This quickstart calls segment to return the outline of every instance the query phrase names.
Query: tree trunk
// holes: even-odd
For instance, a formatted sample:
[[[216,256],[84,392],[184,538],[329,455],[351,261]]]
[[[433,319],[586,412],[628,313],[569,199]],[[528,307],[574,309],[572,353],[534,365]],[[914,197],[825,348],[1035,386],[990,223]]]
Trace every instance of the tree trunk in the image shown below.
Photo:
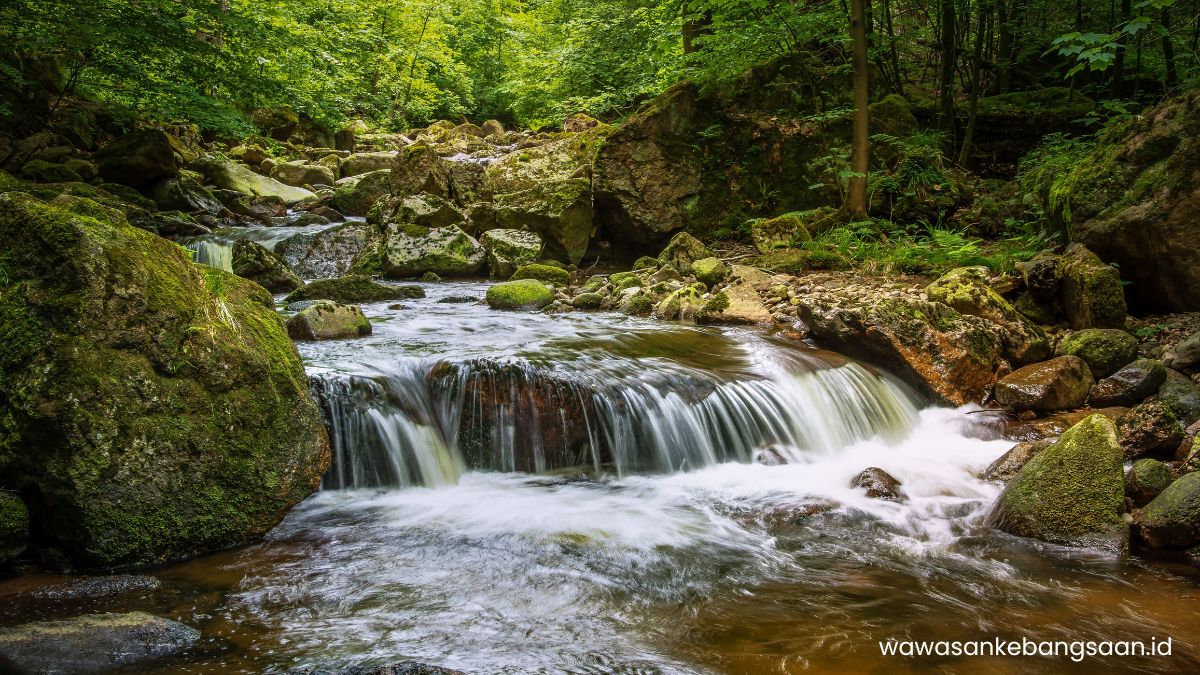
[[[853,87],[854,109],[851,158],[851,170],[854,174],[849,178],[847,206],[848,214],[856,218],[865,217],[868,211],[867,194],[867,174],[869,167],[869,77],[867,33],[865,21],[867,0],[850,0],[850,28],[852,41]]]
[[[904,84],[899,60],[893,23],[892,11],[891,7],[890,0],[883,0],[883,4],[882,8],[885,24],[885,28],[889,44],[889,53],[892,72],[895,85],[895,93],[902,95],[904,94],[903,85]]]
[[[696,42],[696,38],[708,34],[711,28],[712,20],[712,15],[710,11],[698,13],[693,10],[690,2],[683,2],[682,7],[682,35],[683,51],[685,55],[692,54],[700,50],[700,46]]]
[[[990,12],[990,5],[981,1],[978,8],[979,14],[977,24],[977,30],[970,71],[969,115],[958,159],[958,165],[965,167],[968,162],[978,115],[978,101],[980,96],[983,54],[983,46],[989,26]]]
[[[939,110],[938,127],[946,136],[945,142],[947,148],[954,148],[955,142],[954,95],[954,82],[956,59],[956,36],[955,32],[956,12],[954,0],[940,0],[940,19],[941,27],[940,36],[941,64],[939,82]]]
[[[998,30],[996,87],[993,93],[998,94],[1007,93],[1011,80],[1011,70],[1013,54],[1013,35],[1009,0],[999,0],[997,7],[998,17]]]
[[[1165,66],[1165,83],[1168,91],[1173,90],[1178,84],[1178,76],[1175,59],[1175,51],[1170,32],[1171,28],[1171,17],[1169,8],[1162,9],[1162,21],[1164,29],[1162,37],[1162,48]]]
[[[1122,98],[1124,91],[1125,56],[1127,44],[1127,38],[1123,32],[1117,41],[1115,58],[1112,71],[1111,94],[1112,98],[1117,99]],[[1122,22],[1129,20],[1131,11],[1131,0],[1121,0],[1121,12]]]

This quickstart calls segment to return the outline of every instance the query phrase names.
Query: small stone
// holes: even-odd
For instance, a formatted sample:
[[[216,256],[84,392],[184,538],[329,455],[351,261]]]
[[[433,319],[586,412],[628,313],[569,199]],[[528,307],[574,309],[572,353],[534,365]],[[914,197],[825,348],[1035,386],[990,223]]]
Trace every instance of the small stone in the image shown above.
[[[1160,494],[1174,480],[1170,467],[1161,461],[1147,458],[1136,461],[1125,475],[1125,492],[1127,497],[1136,508],[1144,506]]]
[[[907,502],[907,497],[901,489],[902,483],[882,469],[877,467],[869,467],[853,478],[850,484],[851,488],[865,488],[868,498],[899,502]]]
[[[371,324],[358,306],[340,304],[326,300],[322,300],[307,308],[289,319],[287,323],[288,334],[293,340],[304,341],[315,341],[353,338],[367,336],[372,333]]]

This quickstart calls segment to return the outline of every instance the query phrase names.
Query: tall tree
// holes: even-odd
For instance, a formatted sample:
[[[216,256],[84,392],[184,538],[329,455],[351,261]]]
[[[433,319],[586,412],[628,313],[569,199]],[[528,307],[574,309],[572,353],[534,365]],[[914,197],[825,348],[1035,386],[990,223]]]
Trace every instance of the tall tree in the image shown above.
[[[849,179],[847,209],[851,217],[865,217],[868,211],[867,192],[867,175],[869,167],[869,74],[866,11],[868,0],[850,0],[850,28],[852,47],[852,80],[854,104],[851,157],[851,175]]]

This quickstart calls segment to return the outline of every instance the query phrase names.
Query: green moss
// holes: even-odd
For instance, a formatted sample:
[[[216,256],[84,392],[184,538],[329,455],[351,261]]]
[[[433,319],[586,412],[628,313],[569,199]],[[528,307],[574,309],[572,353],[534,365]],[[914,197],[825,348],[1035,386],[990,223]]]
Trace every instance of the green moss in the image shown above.
[[[635,316],[648,316],[654,309],[654,299],[649,294],[643,293],[637,293],[626,301],[621,308],[624,313]]]
[[[593,292],[584,292],[573,298],[571,303],[573,307],[580,309],[595,309],[600,307],[603,303],[604,297],[597,293]]]
[[[715,294],[707,301],[702,309],[703,313],[718,314],[724,311],[728,308],[730,303],[728,295],[723,292]]]
[[[1172,483],[1138,513],[1135,522],[1141,539],[1153,548],[1184,548],[1200,543],[1200,471],[1184,475]]]
[[[488,289],[485,300],[489,306],[495,309],[540,309],[553,302],[554,294],[544,283],[535,279],[523,279],[495,284]]]
[[[563,269],[545,264],[531,264],[519,267],[510,279],[515,280],[532,279],[562,287],[569,286],[571,273]]]
[[[1061,340],[1056,351],[1056,356],[1073,355],[1084,360],[1097,378],[1106,377],[1137,358],[1138,340],[1132,335],[1122,330],[1114,329],[1085,329],[1071,333]]]

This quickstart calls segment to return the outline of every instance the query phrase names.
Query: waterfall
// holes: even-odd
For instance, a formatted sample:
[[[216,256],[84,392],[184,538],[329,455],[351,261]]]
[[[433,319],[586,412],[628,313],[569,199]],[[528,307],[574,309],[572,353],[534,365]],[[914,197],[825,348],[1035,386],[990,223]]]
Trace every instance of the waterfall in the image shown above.
[[[384,369],[355,374],[327,371],[312,374],[313,391],[324,412],[335,459],[323,487],[332,488],[453,484],[466,469],[533,472],[564,470],[612,471],[618,475],[687,471],[726,461],[791,463],[816,454],[830,453],[864,439],[900,440],[917,421],[917,409],[904,387],[854,362],[793,372],[786,369],[769,377],[720,377],[700,371],[601,373],[564,372],[518,360],[477,359],[459,362],[407,359]]]
[[[187,248],[193,252],[195,262],[228,272],[232,272],[234,242],[223,239],[197,239],[187,243]]]

